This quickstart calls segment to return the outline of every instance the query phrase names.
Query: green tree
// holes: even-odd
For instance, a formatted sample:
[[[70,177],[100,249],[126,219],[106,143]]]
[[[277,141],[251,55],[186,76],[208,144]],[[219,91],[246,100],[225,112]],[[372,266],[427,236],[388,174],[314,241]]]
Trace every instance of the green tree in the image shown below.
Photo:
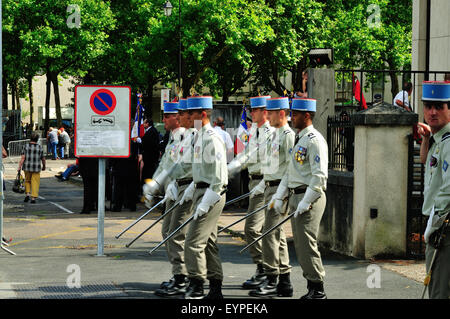
[[[257,64],[257,69],[253,83],[258,86],[261,86],[266,92],[275,91],[278,95],[283,95],[285,91],[290,91],[291,87],[286,86],[281,79],[290,71],[294,76],[294,90],[299,88],[301,84],[301,74],[303,69],[306,68],[306,56],[311,47],[320,47],[322,42],[323,35],[327,30],[322,18],[322,9],[323,5],[314,0],[272,0],[266,2],[271,10],[271,20],[270,25],[276,35],[268,41],[259,46],[255,47],[253,51]]]
[[[412,5],[410,0],[345,0],[331,0],[326,2],[326,12],[331,31],[328,42],[335,50],[335,61],[344,68],[356,68],[386,70],[394,70],[409,69],[411,62],[411,50],[412,42],[411,38],[412,26]],[[389,73],[392,85],[392,94],[395,95],[399,89],[397,75],[394,71]]]
[[[40,68],[45,71],[47,78],[47,95],[49,91],[49,84],[52,83],[54,92],[57,122],[58,126],[62,124],[58,76],[66,74],[75,76],[85,74],[94,60],[105,52],[107,45],[108,31],[114,27],[114,20],[107,2],[94,0],[72,0],[68,1],[60,0],[21,0],[17,5],[15,14],[18,28],[23,46],[21,53],[22,58],[35,64],[30,69],[35,70]],[[68,20],[72,12],[67,11],[69,5],[78,6],[79,10],[75,15],[79,14],[80,25]],[[48,97],[45,107],[48,111]],[[45,127],[48,128],[48,115]]]

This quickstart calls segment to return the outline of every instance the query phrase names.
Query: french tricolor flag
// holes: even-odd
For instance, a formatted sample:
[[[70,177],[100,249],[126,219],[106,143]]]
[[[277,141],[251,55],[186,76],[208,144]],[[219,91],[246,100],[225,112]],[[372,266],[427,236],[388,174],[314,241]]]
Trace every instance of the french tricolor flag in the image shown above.
[[[145,133],[144,127],[143,124],[143,117],[144,109],[142,105],[141,104],[142,97],[142,93],[138,93],[137,96],[137,107],[136,111],[134,124],[131,133],[131,139],[135,141],[136,141],[138,137],[142,137]]]
[[[240,122],[240,126],[239,126],[236,140],[235,145],[235,154],[238,154],[243,151],[248,143],[249,137],[248,133],[247,120],[247,116],[245,107],[243,107],[243,110]]]

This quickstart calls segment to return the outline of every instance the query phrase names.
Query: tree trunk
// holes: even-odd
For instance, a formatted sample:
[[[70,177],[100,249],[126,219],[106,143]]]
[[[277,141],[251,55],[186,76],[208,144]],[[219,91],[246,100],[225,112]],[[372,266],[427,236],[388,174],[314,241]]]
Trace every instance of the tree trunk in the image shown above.
[[[5,75],[4,77],[3,75],[2,84],[2,108],[5,110],[9,109],[8,108],[8,89],[7,91],[8,84],[6,81]]]
[[[47,68],[46,79],[47,77],[46,84],[46,89],[45,108],[45,116],[44,127],[45,135],[48,131],[49,129],[50,111],[49,109],[50,107],[51,85],[51,81],[49,71]]]
[[[51,79],[53,86],[55,102],[55,108],[57,123],[58,128],[62,126],[61,106],[60,101],[59,89],[58,80],[58,73],[56,72],[51,72]]]
[[[11,89],[12,105],[12,110],[15,110],[16,108],[16,101],[15,97],[16,93],[16,88],[14,84],[14,80],[10,85]]]
[[[399,86],[398,79],[395,72],[389,72],[390,77],[391,81],[391,87],[392,99],[394,98],[399,91]]]
[[[144,113],[146,118],[149,119],[153,119],[153,100],[153,84],[152,82],[148,82],[146,95],[144,99],[143,97],[143,104],[145,109]]]
[[[33,130],[34,125],[33,118],[34,109],[33,104],[33,92],[32,81],[33,77],[31,75],[27,78],[29,90],[29,94],[30,112],[30,124]]]
[[[19,90],[18,82],[17,79],[14,83],[15,90],[16,94],[15,93],[16,106],[17,110],[20,110],[21,109],[20,105],[20,101]]]

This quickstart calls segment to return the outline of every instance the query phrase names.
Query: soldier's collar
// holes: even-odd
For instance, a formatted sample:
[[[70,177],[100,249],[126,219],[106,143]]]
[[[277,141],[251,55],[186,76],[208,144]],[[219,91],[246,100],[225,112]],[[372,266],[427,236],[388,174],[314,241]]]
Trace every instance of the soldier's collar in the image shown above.
[[[434,138],[435,142],[440,142],[442,138],[445,133],[450,132],[450,121],[435,134],[431,136]]]
[[[305,135],[311,131],[312,131],[314,127],[312,126],[314,125],[309,125],[298,133],[298,136],[301,137]]]

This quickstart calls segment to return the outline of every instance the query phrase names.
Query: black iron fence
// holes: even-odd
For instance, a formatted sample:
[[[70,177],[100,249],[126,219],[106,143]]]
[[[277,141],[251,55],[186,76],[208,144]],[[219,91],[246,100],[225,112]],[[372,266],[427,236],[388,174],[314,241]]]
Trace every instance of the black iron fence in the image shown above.
[[[420,159],[420,145],[415,145],[413,135],[409,135],[408,138],[409,151],[408,162],[408,176],[407,199],[407,257],[418,259],[423,259],[425,255],[425,244],[423,235],[426,227],[427,219],[422,213],[423,196],[424,186],[424,176],[425,168]]]
[[[327,130],[329,154],[329,169],[344,171],[353,171],[354,165],[354,144],[355,130],[351,115],[344,111],[343,111],[338,115],[328,117],[327,124]]]

